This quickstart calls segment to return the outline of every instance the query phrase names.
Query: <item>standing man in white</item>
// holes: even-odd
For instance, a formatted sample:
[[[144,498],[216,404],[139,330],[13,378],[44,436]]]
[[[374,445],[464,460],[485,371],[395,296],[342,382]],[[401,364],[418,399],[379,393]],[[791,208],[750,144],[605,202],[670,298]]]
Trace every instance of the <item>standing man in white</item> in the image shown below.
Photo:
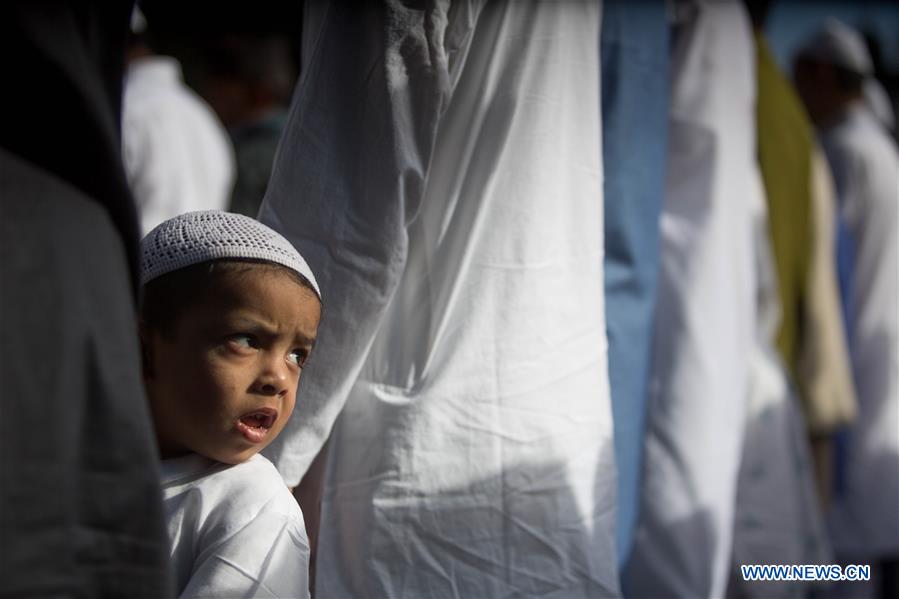
[[[618,595],[614,526],[616,494],[603,301],[603,221],[599,68],[600,3],[527,1],[424,2],[417,10],[391,1],[351,8],[344,2],[314,3],[305,16],[305,64],[260,217],[300,249],[320,276],[323,295],[329,298],[314,358],[308,367],[296,417],[268,453],[291,486],[298,483],[327,440],[315,585],[317,597],[601,597]]]
[[[223,210],[228,208],[235,176],[233,149],[226,132],[212,109],[183,82],[180,63],[175,58],[155,54],[146,39],[146,24],[139,10],[135,10],[132,20],[132,35],[128,46],[122,117],[122,151],[126,174],[138,209],[142,233],[146,234],[160,223],[183,213],[202,210]]]
[[[641,501],[633,550],[624,574],[625,592],[631,597],[722,597],[725,593],[732,548],[736,492],[750,388],[750,366],[755,344],[757,279],[753,215],[759,202],[755,148],[755,54],[749,19],[741,2],[713,0],[680,0],[673,3],[674,28],[672,32],[671,95],[667,181],[661,220],[661,253],[652,374],[650,384]]]
[[[861,35],[843,24],[834,20],[805,43],[794,66],[797,88],[815,124],[834,176],[838,201],[837,212],[845,227],[840,247],[844,265],[849,266],[841,274],[850,353],[859,406],[857,419],[851,426],[837,459],[838,469],[831,518],[836,556],[857,563],[880,563],[874,574],[883,582],[883,596],[894,596],[899,590],[899,346],[899,176],[899,156],[892,140],[863,98],[864,80],[872,74],[872,62]],[[852,592],[857,595],[863,589],[854,584]]]

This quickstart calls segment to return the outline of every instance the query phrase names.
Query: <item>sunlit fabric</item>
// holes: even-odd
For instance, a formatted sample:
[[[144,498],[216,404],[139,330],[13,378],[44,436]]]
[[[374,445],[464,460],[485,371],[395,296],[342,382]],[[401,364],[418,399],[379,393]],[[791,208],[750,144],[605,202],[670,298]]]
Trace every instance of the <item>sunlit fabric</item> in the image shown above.
[[[419,11],[393,2],[350,7],[344,2],[316,3],[304,28],[313,39],[297,91],[260,218],[295,243],[319,277],[326,309],[314,356],[302,376],[299,405],[287,429],[268,451],[290,485],[298,481],[331,432],[317,561],[316,595],[327,597],[597,597],[618,595],[615,543],[615,474],[603,300],[603,223],[599,59],[600,3],[526,1],[427,3]]]
[[[749,21],[741,2],[675,2],[672,36],[671,97],[666,195],[661,218],[661,261],[640,508],[634,546],[623,576],[626,595],[637,597],[721,597],[725,591],[731,557],[736,487],[746,420],[751,358],[756,327],[756,274],[752,212],[758,199],[753,185],[757,174],[755,150],[755,80],[754,51]]]

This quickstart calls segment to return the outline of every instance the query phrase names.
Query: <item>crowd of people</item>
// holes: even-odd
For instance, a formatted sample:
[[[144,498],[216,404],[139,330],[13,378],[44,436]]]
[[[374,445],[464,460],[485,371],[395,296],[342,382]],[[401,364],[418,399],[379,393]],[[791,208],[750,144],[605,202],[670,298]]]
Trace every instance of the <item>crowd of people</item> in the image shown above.
[[[225,35],[209,49],[201,85],[187,86],[179,62],[156,47],[152,18],[129,4],[8,1],[1,10],[10,81],[0,128],[0,330],[3,416],[0,425],[0,596],[245,597],[736,597],[899,597],[899,167],[892,99],[875,78],[875,60],[862,34],[832,18],[801,43],[787,71],[779,66],[765,33],[770,2],[743,0],[348,2],[306,2],[299,43],[258,35]],[[860,580],[750,579],[743,565],[869,566]],[[301,49],[294,78],[291,48]]]

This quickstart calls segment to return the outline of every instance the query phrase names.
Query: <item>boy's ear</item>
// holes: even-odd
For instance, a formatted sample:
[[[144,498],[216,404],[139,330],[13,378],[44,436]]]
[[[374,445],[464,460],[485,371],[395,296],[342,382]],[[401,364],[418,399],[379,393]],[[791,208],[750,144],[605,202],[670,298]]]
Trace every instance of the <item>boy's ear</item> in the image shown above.
[[[154,375],[152,332],[149,326],[142,319],[139,323],[139,337],[141,353],[142,367],[142,373],[144,381],[148,382],[152,380]]]

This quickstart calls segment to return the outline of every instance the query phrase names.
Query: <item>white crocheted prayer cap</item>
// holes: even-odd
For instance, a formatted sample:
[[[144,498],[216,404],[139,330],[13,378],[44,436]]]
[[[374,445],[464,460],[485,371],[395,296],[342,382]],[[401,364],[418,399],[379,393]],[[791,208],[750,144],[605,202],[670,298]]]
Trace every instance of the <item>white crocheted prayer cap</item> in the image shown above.
[[[873,62],[863,37],[854,29],[835,19],[828,19],[823,27],[802,45],[799,51],[799,55],[837,66],[866,77],[873,73]]]
[[[141,281],[142,285],[162,275],[196,264],[213,260],[228,259],[246,259],[266,261],[284,266],[295,271],[309,281],[320,299],[321,294],[313,273],[306,262],[293,246],[281,235],[267,226],[251,218],[242,215],[220,211],[199,211],[180,215],[163,222],[147,234],[141,242]]]

